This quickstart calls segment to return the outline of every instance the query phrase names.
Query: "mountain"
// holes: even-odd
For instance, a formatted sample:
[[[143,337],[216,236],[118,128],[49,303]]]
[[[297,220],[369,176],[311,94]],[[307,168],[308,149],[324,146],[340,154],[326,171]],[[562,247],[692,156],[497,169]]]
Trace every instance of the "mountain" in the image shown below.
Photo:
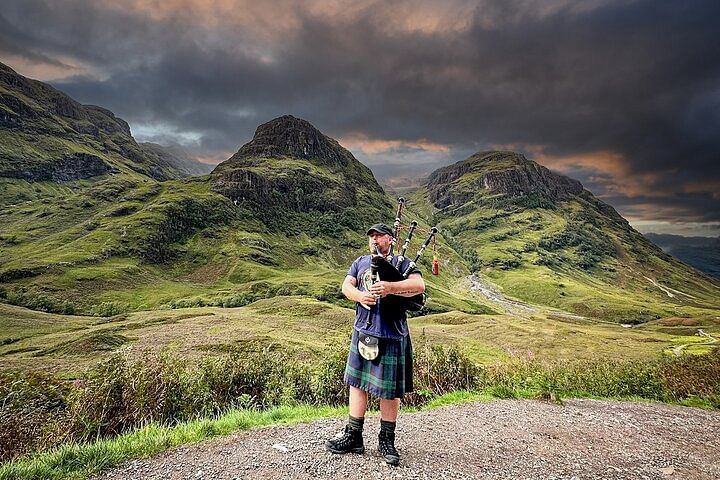
[[[108,175],[126,174],[133,178],[146,176],[156,180],[165,180],[187,176],[184,171],[167,162],[161,155],[146,152],[132,137],[128,124],[108,110],[98,106],[83,105],[45,83],[30,79],[18,74],[8,66],[0,63],[0,177],[23,179],[30,182],[47,181],[64,182],[81,180]]]
[[[349,152],[306,121],[288,115],[259,126],[254,138],[209,174],[184,178],[200,171],[182,152],[149,144],[137,144],[126,123],[105,108],[82,105],[49,85],[23,77],[4,65],[0,69],[0,225],[0,301],[51,312],[110,315],[131,310],[186,305],[241,305],[276,294],[300,294],[342,303],[339,286],[350,262],[366,249],[363,228],[378,221],[392,222],[394,206],[368,169]],[[491,311],[468,294],[457,294],[452,287],[455,278],[438,279],[434,308],[440,310]],[[462,276],[468,273],[458,256],[452,256]]]
[[[378,183],[370,170],[339,144],[305,120],[286,115],[259,125],[252,140],[208,174],[183,178],[197,167],[184,156],[153,145],[136,143],[126,123],[104,108],[82,105],[50,86],[24,78],[3,65],[0,72],[0,299],[5,302],[51,312],[110,315],[136,310],[211,305],[236,306],[279,295],[309,296],[349,306],[338,288],[351,261],[367,250],[364,228],[379,221],[393,223],[395,202]],[[427,312],[489,313],[505,308],[492,297],[503,294],[526,304],[527,313],[549,308],[600,320],[635,324],[663,317],[709,317],[717,314],[720,284],[665,253],[633,229],[613,208],[596,198],[577,181],[552,172],[514,152],[480,152],[467,159],[431,173],[426,185],[402,191],[408,200],[405,221],[420,221],[411,252],[420,244],[433,224],[440,228],[436,246],[442,274],[425,276],[431,296]],[[422,269],[429,273],[431,254],[419,261]]]
[[[465,160],[437,170],[430,175],[428,182],[429,199],[438,208],[445,208],[451,205],[463,205],[480,194],[497,194],[515,197],[531,196],[551,202],[568,199],[583,193],[583,188],[580,182],[554,173],[521,155],[510,152],[487,151],[477,153]]]
[[[644,236],[657,245],[665,252],[698,269],[716,278],[720,278],[720,237],[713,238],[705,237],[688,237],[677,235],[650,233],[646,233]]]
[[[267,226],[285,231],[303,231],[316,234],[322,233],[333,234],[333,230],[339,227],[362,230],[364,225],[375,223],[375,219],[387,217],[392,205],[370,170],[333,139],[326,136],[305,120],[285,115],[258,126],[252,140],[240,148],[237,153],[214,169],[211,176],[211,189],[257,213]]]
[[[633,324],[677,314],[679,307],[717,308],[720,289],[720,282],[698,272],[665,253],[635,230],[610,206],[595,197],[576,180],[557,174],[517,153],[500,151],[479,152],[465,160],[438,170],[430,175],[427,185],[408,194],[415,205],[427,205],[420,210],[427,220],[439,226],[449,244],[464,257],[471,269],[503,288],[506,294],[533,304],[547,305],[582,315]]]
[[[164,165],[167,169],[177,171],[179,176],[184,176],[202,175],[210,173],[213,169],[214,165],[207,164],[196,160],[181,146],[177,144],[165,145],[161,145],[153,143],[140,143],[138,144],[146,158],[153,159],[153,163],[160,165]]]

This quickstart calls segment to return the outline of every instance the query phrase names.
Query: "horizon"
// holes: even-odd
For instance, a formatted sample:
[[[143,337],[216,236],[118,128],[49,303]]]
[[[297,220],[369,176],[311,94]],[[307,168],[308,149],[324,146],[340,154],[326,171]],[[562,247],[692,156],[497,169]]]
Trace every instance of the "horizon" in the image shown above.
[[[720,237],[720,113],[720,60],[714,49],[714,24],[720,5],[710,2],[591,1],[578,3],[555,0],[538,4],[488,0],[480,3],[457,0],[438,6],[432,2],[328,2],[317,0],[299,5],[281,0],[261,6],[241,1],[181,0],[160,4],[132,1],[120,7],[108,1],[71,0],[62,4],[9,0],[0,13],[0,60],[24,76],[46,82],[82,103],[103,106],[128,122],[137,141],[181,145],[197,160],[214,165],[225,160],[252,137],[257,125],[286,113],[306,119],[368,166],[381,184],[398,187],[416,182],[437,168],[460,161],[481,150],[514,150],[558,173],[580,180],[589,191],[618,210],[639,232]]]

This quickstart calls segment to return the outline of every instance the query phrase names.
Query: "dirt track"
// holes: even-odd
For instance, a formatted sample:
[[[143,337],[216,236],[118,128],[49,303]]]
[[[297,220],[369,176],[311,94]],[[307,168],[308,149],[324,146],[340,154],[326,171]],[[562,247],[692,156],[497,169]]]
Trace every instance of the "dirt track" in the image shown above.
[[[720,412],[650,403],[584,400],[568,400],[561,406],[538,401],[501,400],[453,406],[414,414],[400,414],[397,445],[402,457],[400,467],[386,466],[375,448],[379,420],[377,416],[368,417],[365,429],[366,454],[362,455],[333,455],[324,450],[324,441],[342,428],[345,419],[329,419],[307,424],[251,430],[197,445],[178,448],[148,460],[134,461],[98,477],[104,479],[137,478],[259,478],[347,478],[370,479],[377,478],[592,479],[720,479]]]

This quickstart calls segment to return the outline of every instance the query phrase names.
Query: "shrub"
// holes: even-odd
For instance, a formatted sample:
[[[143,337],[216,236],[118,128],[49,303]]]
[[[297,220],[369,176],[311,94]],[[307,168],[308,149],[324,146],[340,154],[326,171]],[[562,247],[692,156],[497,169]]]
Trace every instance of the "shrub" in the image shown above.
[[[138,255],[149,263],[165,263],[177,255],[177,244],[185,241],[197,231],[209,226],[226,225],[234,216],[230,203],[220,198],[211,197],[206,199],[183,198],[172,203],[163,204],[159,207],[158,218],[154,219],[149,225],[152,230],[151,234],[145,238],[139,240]]]
[[[314,402],[318,404],[338,405],[342,405],[347,402],[348,394],[348,387],[343,383],[343,378],[348,351],[348,347],[345,342],[336,344],[326,349],[326,353],[323,359],[317,368],[313,380]]]
[[[340,285],[330,284],[328,285],[323,285],[320,290],[320,292],[316,293],[314,296],[317,300],[322,301],[335,302],[339,300],[343,300],[345,298],[342,292],[342,289]]]
[[[52,296],[46,294],[33,291],[28,291],[23,288],[20,289],[5,291],[1,296],[7,303],[28,308],[34,310],[42,311],[51,313],[68,314],[75,314],[75,307],[69,300],[59,300]]]
[[[4,242],[8,245],[16,245],[20,243],[20,241],[17,236],[13,234],[14,235],[0,235],[0,241]]]
[[[667,399],[677,401],[689,398],[705,398],[716,408],[720,408],[720,349],[716,348],[706,355],[686,355],[663,362],[660,367],[660,380]]]
[[[251,295],[240,294],[229,297],[222,298],[221,306],[225,308],[232,308],[244,306],[252,303],[256,299]]]
[[[90,310],[90,315],[96,316],[107,317],[118,315],[123,313],[127,313],[131,309],[130,305],[123,302],[112,301],[110,302],[104,302],[100,304],[92,306]]]
[[[72,424],[71,430],[76,438],[84,440],[94,437],[102,437],[123,432],[148,422],[171,423],[192,418],[198,414],[209,414],[200,407],[205,403],[191,376],[186,374],[185,362],[168,354],[147,354],[136,360],[130,360],[126,352],[121,352],[100,363],[85,375],[82,388],[74,392],[70,400]]]
[[[503,270],[509,270],[520,267],[522,263],[520,259],[515,257],[510,258],[506,257],[494,257],[487,262],[486,263],[487,265],[499,268]]]
[[[0,461],[5,461],[23,454],[57,445],[65,438],[64,425],[68,416],[66,400],[72,385],[50,375],[38,373],[1,373],[0,378]]]
[[[323,359],[311,366],[299,363],[292,353],[249,341],[231,352],[194,361],[171,352],[142,352],[120,351],[88,370],[80,380],[68,382],[51,375],[32,373],[0,374],[0,461],[70,441],[85,441],[116,435],[152,422],[168,425],[197,418],[216,416],[231,408],[242,407],[266,408],[289,404],[346,405],[348,390],[343,380],[348,343],[342,342],[328,347]],[[431,345],[421,335],[414,351],[415,391],[405,396],[404,405],[422,405],[440,395],[459,390],[483,390],[499,398],[534,397],[558,401],[561,395],[589,395],[601,397],[640,397],[654,400],[677,401],[695,398],[720,408],[720,349],[705,355],[665,358],[648,361],[613,361],[601,360],[570,363],[549,363],[526,357],[516,357],[505,363],[482,366],[474,364],[458,347]],[[377,406],[376,398],[370,404]]]
[[[472,390],[478,388],[481,370],[464,354],[456,346],[444,347],[440,345],[429,345],[425,338],[421,336],[418,348],[414,348],[413,364],[416,391],[405,398],[404,403],[411,405],[422,405],[434,397],[458,390]]]

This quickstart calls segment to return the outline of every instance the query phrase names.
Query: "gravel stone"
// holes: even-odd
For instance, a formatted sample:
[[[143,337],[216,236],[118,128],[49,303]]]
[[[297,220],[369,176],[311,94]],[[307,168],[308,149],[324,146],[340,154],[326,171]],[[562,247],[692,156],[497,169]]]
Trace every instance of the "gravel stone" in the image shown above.
[[[335,455],[325,451],[324,442],[343,428],[346,418],[324,419],[307,424],[269,427],[245,431],[194,445],[179,447],[145,460],[133,460],[94,478],[103,480],[133,478],[161,479],[213,478],[222,479],[255,479],[284,478],[307,479],[515,479],[582,480],[598,478],[609,479],[720,479],[720,412],[665,404],[575,399],[566,401],[563,406],[539,401],[505,400],[471,403],[416,413],[401,414],[397,424],[396,445],[401,455],[399,467],[388,466],[377,451],[378,415],[366,418],[364,433],[366,454]]]

